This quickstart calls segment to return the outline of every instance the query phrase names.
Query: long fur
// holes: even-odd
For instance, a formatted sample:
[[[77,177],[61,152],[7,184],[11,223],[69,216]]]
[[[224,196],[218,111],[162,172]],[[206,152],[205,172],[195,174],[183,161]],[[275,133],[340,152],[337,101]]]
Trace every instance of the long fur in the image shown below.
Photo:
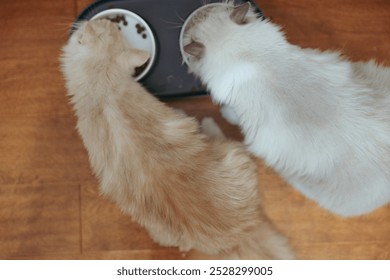
[[[266,258],[287,259],[294,258],[285,238],[275,231],[261,209],[255,163],[241,144],[226,140],[221,136],[212,139],[201,133],[197,121],[171,109],[152,96],[131,77],[135,67],[141,65],[149,58],[143,51],[131,49],[114,24],[104,19],[83,23],[64,47],[61,60],[67,88],[77,116],[77,128],[88,152],[92,169],[99,180],[102,193],[115,201],[122,210],[147,229],[151,237],[162,246],[177,246],[183,251],[194,249],[213,255],[229,258]],[[209,120],[204,122],[205,131],[217,130]]]
[[[195,15],[184,36],[183,42],[188,45],[193,41],[205,47],[200,58],[184,53],[189,63],[189,69],[207,85],[215,102],[222,104],[222,114],[231,122],[239,124],[245,137],[245,143],[251,152],[265,159],[268,165],[272,166],[293,186],[328,210],[343,216],[352,216],[366,213],[390,202],[390,69],[377,65],[373,62],[361,63],[351,63],[336,53],[305,49],[289,44],[278,26],[266,20],[258,19],[252,9],[248,10],[245,22],[238,23],[231,19],[231,14],[234,9],[232,2],[228,1]]]

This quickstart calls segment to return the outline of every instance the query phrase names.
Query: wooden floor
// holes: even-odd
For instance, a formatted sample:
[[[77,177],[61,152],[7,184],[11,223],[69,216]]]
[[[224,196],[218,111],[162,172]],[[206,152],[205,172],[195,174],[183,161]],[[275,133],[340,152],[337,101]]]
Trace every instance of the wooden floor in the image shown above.
[[[117,207],[98,194],[96,180],[91,174],[86,152],[75,129],[75,119],[68,102],[58,64],[59,49],[66,41],[68,27],[75,17],[90,1],[84,0],[55,0],[20,1],[0,0],[0,221],[0,259],[186,259],[175,248],[162,248],[152,242],[143,229],[131,222],[130,218],[121,214]],[[390,205],[365,216],[349,219],[341,219],[321,209],[294,190],[259,160],[259,170],[265,209],[278,228],[289,237],[298,257],[302,259],[390,259]],[[282,25],[290,41],[301,46],[325,49],[341,50],[353,60],[365,60],[373,58],[390,66],[390,2],[386,0],[319,0],[314,2],[306,0],[257,0],[265,14],[275,22]],[[238,129],[226,124],[217,114],[217,107],[213,106],[207,97],[167,102],[174,107],[182,108],[189,114],[200,118],[204,116],[215,116],[227,135],[239,139]]]

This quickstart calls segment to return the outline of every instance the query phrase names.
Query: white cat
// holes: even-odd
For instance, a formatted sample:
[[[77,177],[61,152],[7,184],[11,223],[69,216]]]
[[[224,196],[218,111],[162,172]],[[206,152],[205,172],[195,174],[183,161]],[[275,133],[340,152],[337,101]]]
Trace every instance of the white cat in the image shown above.
[[[258,19],[248,3],[236,7],[229,1],[203,10],[193,16],[184,31],[184,59],[188,62],[189,70],[200,78],[207,86],[215,102],[222,104],[222,114],[231,122],[239,124],[245,137],[245,142],[251,152],[265,159],[266,163],[274,168],[293,186],[328,210],[343,216],[352,216],[366,213],[390,201],[390,69],[378,66],[373,62],[363,63],[352,63],[342,58],[336,53],[305,49],[289,44],[278,26],[266,20]]]

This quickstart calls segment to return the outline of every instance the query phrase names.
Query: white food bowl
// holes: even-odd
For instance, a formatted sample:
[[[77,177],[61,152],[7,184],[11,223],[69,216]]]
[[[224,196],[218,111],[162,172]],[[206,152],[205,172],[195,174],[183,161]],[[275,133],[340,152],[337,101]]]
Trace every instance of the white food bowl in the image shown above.
[[[100,19],[108,19],[116,23],[123,34],[133,48],[140,49],[147,51],[150,55],[150,59],[146,67],[137,75],[134,77],[137,81],[143,78],[151,69],[154,63],[156,56],[156,41],[153,33],[149,25],[138,15],[130,11],[123,9],[109,9],[101,12],[92,17],[91,20]]]

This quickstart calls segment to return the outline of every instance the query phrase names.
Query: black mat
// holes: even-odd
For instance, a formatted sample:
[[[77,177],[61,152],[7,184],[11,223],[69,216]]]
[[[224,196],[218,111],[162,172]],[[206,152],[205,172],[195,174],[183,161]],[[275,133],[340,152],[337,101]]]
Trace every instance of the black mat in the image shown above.
[[[79,16],[76,21],[84,20],[88,20],[101,11],[114,8],[126,9],[135,13],[142,17],[150,26],[155,36],[157,45],[157,56],[153,67],[149,73],[140,81],[150,92],[159,97],[176,97],[194,95],[206,94],[205,90],[198,79],[187,73],[187,66],[182,61],[179,44],[179,38],[181,27],[185,20],[191,13],[202,5],[203,0],[102,0],[97,1],[86,8]],[[251,0],[236,0],[235,3],[251,2],[256,6]],[[219,1],[207,0],[206,3],[221,2]],[[259,14],[261,14],[260,10],[258,9]]]

